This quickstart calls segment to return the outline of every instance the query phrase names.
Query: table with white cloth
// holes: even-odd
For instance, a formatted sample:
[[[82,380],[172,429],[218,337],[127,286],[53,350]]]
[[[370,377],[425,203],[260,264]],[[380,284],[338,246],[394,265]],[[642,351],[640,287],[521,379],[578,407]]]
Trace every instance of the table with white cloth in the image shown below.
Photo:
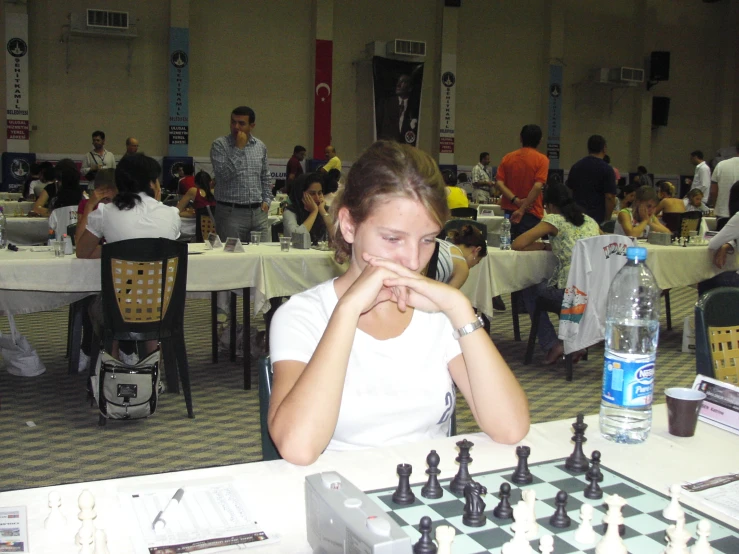
[[[334,260],[332,251],[292,249],[288,252],[281,252],[279,243],[265,243],[258,245],[246,245],[244,253],[229,253],[222,250],[206,250],[204,244],[189,244],[188,271],[186,289],[189,293],[252,288],[255,313],[269,308],[269,298],[296,294],[342,273],[344,269]],[[52,251],[31,252],[28,248],[17,252],[0,249],[0,314],[13,314],[43,311],[66,305],[101,290],[99,259],[78,259],[73,254],[56,259]]]
[[[22,198],[22,193],[18,192],[0,192],[0,200],[16,200],[16,201]]]
[[[7,240],[16,245],[38,245],[47,244],[49,235],[49,227],[48,218],[44,217],[11,217],[6,217],[7,229]]]
[[[488,248],[488,255],[476,266],[472,268],[467,281],[461,290],[470,300],[475,307],[489,317],[493,316],[492,298],[498,295],[518,291],[552,276],[556,259],[550,251],[504,251],[494,248]],[[676,287],[692,285],[726,271],[739,269],[739,255],[728,256],[726,268],[718,269],[713,264],[713,254],[706,245],[686,246],[662,246],[639,242],[639,246],[646,246],[648,253],[646,263],[653,273],[658,287],[663,290]]]
[[[181,217],[181,234],[178,240],[185,242],[190,242],[194,240],[196,235],[196,217]],[[268,218],[268,228],[282,220],[282,216],[276,215],[270,215]],[[266,240],[272,240],[269,230]]]
[[[501,206],[497,204],[479,204],[476,205],[478,213],[478,221],[481,216],[489,216],[493,215],[502,217],[505,214]]]
[[[22,210],[23,214],[21,215],[26,215],[32,208],[35,202],[26,201],[22,201],[0,200],[0,207],[3,208],[3,211],[6,217],[13,217],[18,215],[18,210]]]
[[[479,214],[476,221],[485,225],[488,233],[500,233],[500,228],[502,223],[505,218],[502,216],[481,216]]]
[[[79,552],[72,535],[80,526],[76,516],[78,497],[85,488],[94,496],[97,515],[93,526],[106,530],[110,554],[134,554],[132,535],[140,533],[135,517],[123,507],[119,494],[152,491],[170,495],[179,488],[203,484],[231,484],[268,535],[279,535],[279,542],[255,547],[254,553],[308,554],[313,552],[307,540],[304,484],[306,476],[329,471],[337,472],[364,492],[398,485],[397,464],[406,463],[413,466],[412,484],[425,482],[426,457],[433,448],[440,455],[439,480],[452,478],[458,470],[456,442],[466,438],[474,443],[470,472],[474,474],[516,466],[515,446],[495,443],[482,433],[472,434],[358,451],[325,452],[311,466],[295,466],[283,460],[234,465],[4,492],[0,493],[0,506],[25,506],[27,510],[29,539],[33,552],[63,554]],[[600,450],[604,466],[665,495],[671,485],[735,472],[739,449],[737,437],[724,430],[699,422],[695,437],[678,439],[667,432],[667,408],[662,404],[654,407],[652,432],[641,445],[621,445],[607,441],[598,434],[598,415],[585,417],[588,426],[586,451]],[[531,447],[530,464],[563,458],[573,451],[571,419],[535,424],[521,444]],[[44,531],[44,520],[49,513],[48,496],[52,490],[58,492],[70,531],[63,542],[58,534]],[[702,512],[735,529],[738,521],[704,503],[696,495],[684,492],[680,499],[682,504]],[[497,491],[489,490],[485,500],[489,511],[495,506]],[[462,546],[463,535],[458,535],[453,547]],[[573,516],[576,508],[568,507]]]

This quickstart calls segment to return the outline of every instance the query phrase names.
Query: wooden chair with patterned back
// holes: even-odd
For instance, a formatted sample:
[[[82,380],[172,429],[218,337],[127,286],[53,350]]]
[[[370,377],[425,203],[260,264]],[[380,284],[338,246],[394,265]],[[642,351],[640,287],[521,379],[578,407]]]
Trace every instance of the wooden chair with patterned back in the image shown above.
[[[706,292],[695,305],[696,367],[696,372],[723,381],[738,385],[739,379],[739,289],[734,287],[720,287]]]
[[[132,341],[139,342],[155,340],[160,342],[169,392],[179,392],[179,380],[182,384],[188,416],[194,417],[192,405],[190,377],[184,335],[184,313],[188,258],[188,248],[186,243],[160,238],[142,238],[103,244],[101,259],[101,281],[104,327],[102,339],[107,352],[111,351],[113,341]],[[100,341],[93,339],[93,361],[97,358]]]

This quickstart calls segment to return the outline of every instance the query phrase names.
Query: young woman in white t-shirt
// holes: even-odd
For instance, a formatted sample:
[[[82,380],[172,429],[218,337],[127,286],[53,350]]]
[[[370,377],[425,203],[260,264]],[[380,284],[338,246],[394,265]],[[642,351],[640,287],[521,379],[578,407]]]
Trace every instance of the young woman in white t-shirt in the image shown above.
[[[275,374],[268,418],[270,433],[282,457],[295,464],[312,464],[325,449],[349,450],[446,436],[454,406],[454,384],[463,393],[480,428],[494,440],[512,444],[524,438],[530,425],[526,395],[477,318],[468,299],[457,289],[423,277],[420,273],[432,256],[436,238],[448,214],[444,185],[436,163],[424,152],[403,144],[380,141],[369,148],[352,167],[344,189],[332,204],[332,239],[338,261],[349,260],[346,274],[292,297],[276,312],[271,326],[270,349]]]

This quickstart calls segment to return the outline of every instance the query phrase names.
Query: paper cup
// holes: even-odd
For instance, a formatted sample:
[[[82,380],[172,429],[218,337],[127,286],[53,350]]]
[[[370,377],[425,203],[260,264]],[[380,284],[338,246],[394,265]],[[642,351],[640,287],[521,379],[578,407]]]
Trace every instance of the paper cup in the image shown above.
[[[702,403],[706,396],[703,392],[688,388],[677,388],[669,388],[665,390],[666,400],[668,412],[668,429],[670,434],[680,437],[690,437],[694,435],[696,427],[698,416]]]

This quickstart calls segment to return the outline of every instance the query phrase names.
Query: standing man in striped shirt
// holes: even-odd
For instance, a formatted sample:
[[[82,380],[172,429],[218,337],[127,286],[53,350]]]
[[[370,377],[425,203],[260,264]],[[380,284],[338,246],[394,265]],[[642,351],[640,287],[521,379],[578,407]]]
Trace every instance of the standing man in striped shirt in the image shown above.
[[[268,168],[267,150],[265,144],[251,134],[255,124],[255,113],[250,107],[242,106],[234,109],[231,114],[230,127],[230,134],[216,139],[213,143],[210,154],[216,182],[215,195],[217,205],[215,215],[217,232],[223,242],[229,237],[239,237],[243,244],[250,240],[250,231],[261,231],[263,240],[268,240],[268,212],[272,199],[270,174]]]

